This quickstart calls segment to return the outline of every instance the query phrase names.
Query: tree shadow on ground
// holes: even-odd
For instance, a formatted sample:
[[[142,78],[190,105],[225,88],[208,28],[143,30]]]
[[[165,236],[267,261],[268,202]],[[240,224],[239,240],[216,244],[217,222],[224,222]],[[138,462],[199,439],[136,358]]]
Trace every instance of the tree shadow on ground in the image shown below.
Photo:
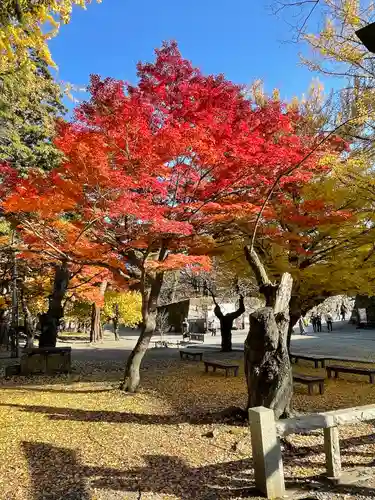
[[[197,416],[192,416],[188,413],[176,413],[168,415],[147,414],[113,411],[100,411],[77,409],[62,407],[35,405],[26,405],[10,403],[0,403],[0,406],[14,408],[24,412],[41,413],[47,415],[50,420],[89,422],[124,423],[151,425],[173,425],[181,423],[186,423],[199,425],[210,424],[223,419],[222,413],[208,413]],[[231,414],[229,418],[233,418]]]
[[[33,500],[56,500],[62,498],[66,500],[87,500],[91,497],[89,489],[120,491],[128,498],[130,493],[136,493],[139,499],[142,492],[150,492],[167,495],[176,495],[184,499],[192,499],[209,500],[247,497],[255,494],[252,477],[252,466],[250,460],[241,460],[200,467],[191,467],[178,457],[163,455],[147,455],[143,457],[146,466],[129,469],[118,469],[107,467],[84,466],[80,463],[75,450],[55,447],[46,443],[23,442],[23,448],[28,461],[31,478]]]
[[[166,455],[143,455],[144,466],[123,469],[99,466],[88,466],[81,464],[75,450],[67,448],[61,448],[45,443],[23,442],[23,448],[28,461],[31,478],[32,492],[32,500],[89,500],[92,490],[98,492],[102,490],[122,492],[125,498],[141,498],[142,493],[152,493],[162,495],[175,495],[182,499],[212,500],[236,498],[259,498],[254,487],[252,461],[247,459],[231,461],[197,467],[192,467],[179,457]],[[375,491],[374,487],[351,485],[335,485],[319,477],[314,476],[299,480],[287,479],[286,486],[302,493],[306,491],[310,494],[314,491],[321,493],[349,495],[374,498]]]

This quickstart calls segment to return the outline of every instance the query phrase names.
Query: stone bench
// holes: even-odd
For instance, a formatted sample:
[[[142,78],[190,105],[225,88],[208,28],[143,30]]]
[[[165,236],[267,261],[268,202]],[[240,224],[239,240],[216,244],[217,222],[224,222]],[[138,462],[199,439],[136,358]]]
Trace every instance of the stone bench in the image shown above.
[[[294,362],[296,365],[300,359],[303,360],[313,361],[314,362],[314,366],[315,368],[319,368],[319,364],[320,362],[322,368],[326,367],[325,366],[325,362],[326,358],[324,356],[318,355],[311,355],[295,354],[291,354],[291,362],[295,361]]]
[[[202,361],[203,355],[203,351],[201,351],[190,349],[186,349],[184,350],[180,349],[180,359],[183,360],[184,358],[188,359],[192,358],[194,360],[199,357],[199,361]]]
[[[239,366],[238,364],[221,361],[212,360],[210,361],[204,361],[205,369],[206,372],[209,372],[208,368],[211,367],[213,368],[213,372],[216,372],[217,369],[221,369],[225,370],[225,376],[227,377],[230,372],[233,371],[234,377],[238,375]]]
[[[302,375],[293,375],[293,381],[297,383],[303,384],[308,386],[308,394],[313,396],[314,392],[314,386],[318,387],[319,393],[319,394],[323,395],[324,393],[324,377],[318,377]]]
[[[335,378],[338,378],[339,373],[348,373],[361,375],[368,376],[370,383],[375,383],[375,368],[364,368],[352,367],[337,365],[328,365],[326,368],[328,378],[331,378],[333,373],[335,374]]]
[[[190,340],[194,340],[203,342],[204,344],[204,333],[190,333],[189,336]]]
[[[47,347],[45,348],[29,348],[23,349],[20,362],[20,371],[21,375],[40,374],[48,374],[67,373],[71,371],[71,347],[57,348],[59,347]]]

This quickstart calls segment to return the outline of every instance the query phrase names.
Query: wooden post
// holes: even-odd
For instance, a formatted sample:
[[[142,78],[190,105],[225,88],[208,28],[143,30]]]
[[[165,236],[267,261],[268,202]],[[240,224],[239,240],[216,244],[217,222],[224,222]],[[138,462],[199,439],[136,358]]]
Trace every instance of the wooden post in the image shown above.
[[[276,429],[274,411],[264,407],[255,407],[249,409],[249,419],[250,427],[255,480],[256,488],[265,495],[269,499],[273,499],[281,497],[285,494],[285,488],[283,468],[280,443],[276,433]]]
[[[324,428],[324,445],[326,457],[326,462],[327,476],[336,479],[340,477],[341,473],[341,462],[339,440],[339,436],[338,427],[332,427]]]

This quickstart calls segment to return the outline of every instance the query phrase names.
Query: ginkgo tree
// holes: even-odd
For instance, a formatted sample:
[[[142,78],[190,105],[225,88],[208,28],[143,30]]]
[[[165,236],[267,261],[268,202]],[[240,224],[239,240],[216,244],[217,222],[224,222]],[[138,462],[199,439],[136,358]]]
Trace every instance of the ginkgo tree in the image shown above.
[[[103,315],[108,321],[112,321],[115,340],[119,340],[118,328],[120,324],[130,327],[135,327],[142,321],[141,306],[142,301],[140,293],[133,291],[118,291],[112,290],[106,292],[104,299]]]
[[[253,231],[257,216],[271,186],[277,181],[279,188],[273,197],[286,205],[285,218],[295,217],[295,213],[288,209],[288,198],[319,171],[328,170],[323,158],[329,144],[333,155],[340,152],[333,139],[320,149],[316,147],[321,138],[297,133],[300,117],[297,111],[289,111],[277,98],[260,107],[246,97],[244,89],[220,76],[204,75],[180,54],[175,43],[170,43],[157,50],[155,63],[138,65],[138,84],[133,86],[108,78],[91,77],[91,99],[75,110],[76,121],[61,125],[56,143],[67,159],[62,165],[48,174],[37,173],[18,183],[4,205],[5,209],[19,219],[20,225],[28,234],[27,241],[30,247],[41,245],[60,258],[65,266],[78,263],[106,267],[126,281],[129,287],[138,287],[142,298],[142,329],[139,339],[126,364],[123,386],[124,390],[135,391],[140,383],[140,364],[154,332],[158,300],[165,273],[183,268],[198,270],[210,269],[209,251],[213,250],[215,239],[235,237]],[[268,224],[266,230],[269,237],[282,237],[282,232]],[[271,206],[263,211],[263,216],[270,218],[276,209]]]

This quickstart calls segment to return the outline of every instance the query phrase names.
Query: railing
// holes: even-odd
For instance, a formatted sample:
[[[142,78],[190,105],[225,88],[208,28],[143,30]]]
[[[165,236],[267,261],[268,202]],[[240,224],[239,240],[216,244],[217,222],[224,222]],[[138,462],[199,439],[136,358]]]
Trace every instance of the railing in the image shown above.
[[[294,433],[305,433],[312,430],[323,429],[324,433],[324,447],[325,451],[327,476],[337,480],[341,474],[341,463],[338,426],[355,424],[359,422],[375,419],[375,405],[362,406],[319,413],[283,420],[275,421],[273,410],[264,407],[250,408],[249,417],[253,455],[254,471],[256,486],[269,499],[281,497],[285,494],[285,487],[281,449],[279,438]]]

